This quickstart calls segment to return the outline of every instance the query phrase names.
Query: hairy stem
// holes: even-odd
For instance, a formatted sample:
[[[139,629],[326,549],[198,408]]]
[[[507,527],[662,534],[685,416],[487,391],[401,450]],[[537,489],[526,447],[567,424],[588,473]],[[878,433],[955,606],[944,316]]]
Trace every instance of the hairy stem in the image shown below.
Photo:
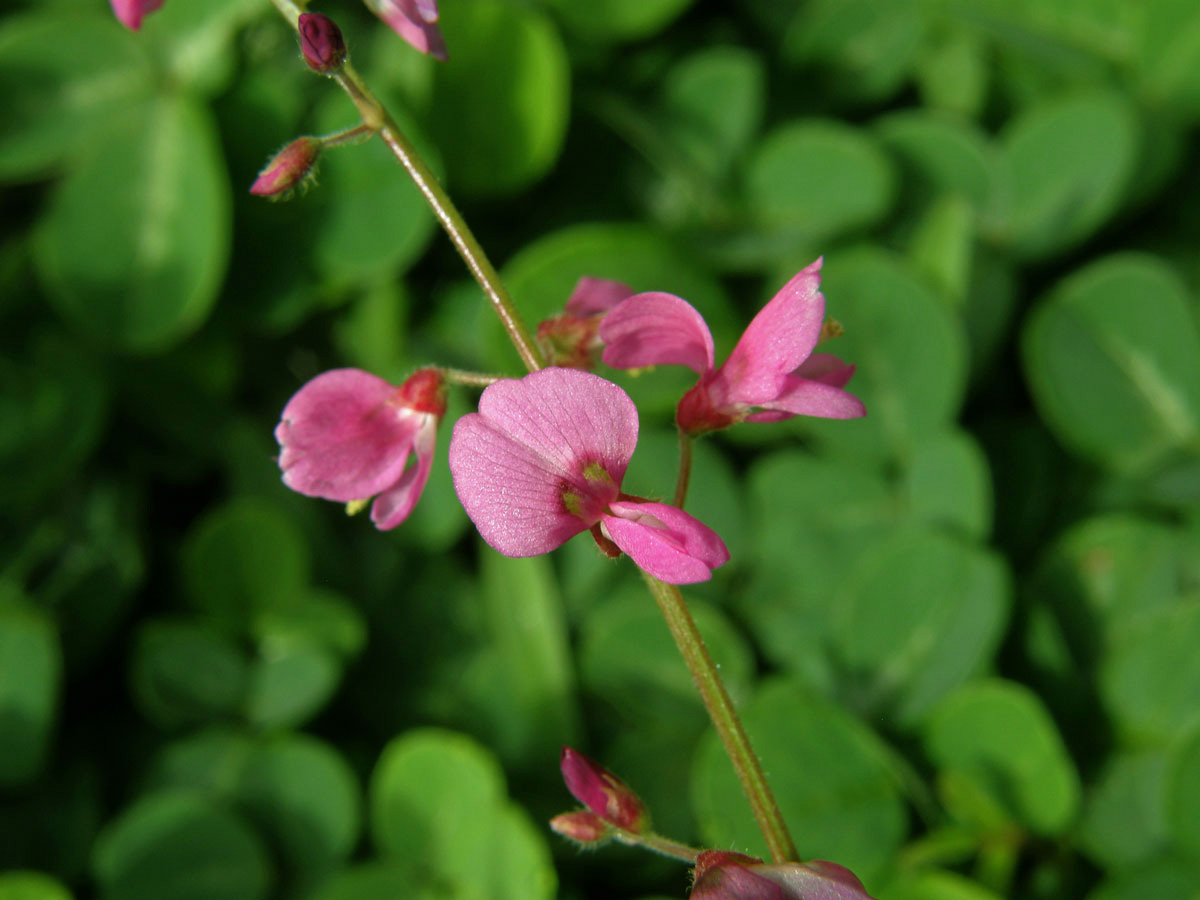
[[[695,863],[700,851],[694,848],[652,832],[640,835],[614,828],[611,833],[615,840],[626,845],[646,849],[659,854],[691,864]]]
[[[758,759],[701,636],[677,586],[664,583],[643,572],[643,576],[656,600],[732,764],[768,847],[772,862],[798,861],[798,855]]]
[[[365,126],[378,133],[413,181],[495,310],[527,369],[533,371],[544,367],[543,357],[488,258],[448,195],[390,115],[366,85],[348,60],[340,68],[330,74],[352,99]],[[296,27],[303,8],[291,0],[270,0],[281,15]]]

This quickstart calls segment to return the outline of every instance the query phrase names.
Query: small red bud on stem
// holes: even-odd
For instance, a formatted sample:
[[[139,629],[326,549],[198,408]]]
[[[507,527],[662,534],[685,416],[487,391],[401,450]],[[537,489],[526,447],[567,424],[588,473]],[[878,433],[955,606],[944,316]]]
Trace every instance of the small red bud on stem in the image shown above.
[[[340,29],[332,19],[319,13],[304,13],[299,16],[298,25],[302,53],[308,65],[315,71],[322,74],[327,74],[341,67],[347,56],[347,49]]]

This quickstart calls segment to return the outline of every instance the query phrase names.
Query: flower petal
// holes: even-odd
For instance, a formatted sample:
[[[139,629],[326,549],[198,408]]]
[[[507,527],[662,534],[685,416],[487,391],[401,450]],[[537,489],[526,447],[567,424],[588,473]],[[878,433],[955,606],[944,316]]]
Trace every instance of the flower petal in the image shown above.
[[[163,0],[111,0],[112,9],[119,21],[131,30],[139,30],[141,26],[143,17],[147,14],[156,10],[161,7]]]
[[[425,0],[367,0],[367,5],[394,31],[416,49],[444,62],[448,58],[444,39],[437,24],[436,5]]]
[[[748,326],[720,371],[724,386],[722,399],[726,402],[758,405],[770,399],[777,393],[781,376],[791,373],[809,357],[818,342],[824,317],[825,300],[819,289],[822,260],[819,258],[791,279],[759,312]]]
[[[865,407],[859,398],[840,388],[824,382],[810,380],[793,375],[785,376],[783,387],[778,396],[768,402],[757,404],[763,411],[748,414],[746,421],[763,423],[778,421],[800,415],[838,419],[858,418],[866,415]]]
[[[612,503],[601,519],[609,537],[643,570],[662,581],[674,584],[684,584],[710,580],[712,570],[728,561],[729,553],[722,539],[708,527],[677,507],[661,503],[625,500]]]
[[[422,416],[388,402],[398,390],[386,381],[359,369],[340,369],[323,373],[305,384],[285,406],[275,435],[282,449],[279,459],[285,484],[298,493],[343,502],[365,499],[393,486],[402,474]]]
[[[379,494],[372,506],[371,519],[380,530],[387,530],[397,527],[408,517],[420,497],[431,471],[436,440],[438,416],[425,412],[414,442],[415,464],[406,469],[395,485]]]
[[[856,365],[844,363],[839,357],[830,354],[814,353],[792,373],[807,380],[816,381],[836,387],[844,387],[853,375],[856,369]]]
[[[611,280],[585,276],[580,278],[566,304],[564,312],[570,316],[585,317],[606,313],[634,293],[626,284]]]
[[[712,336],[703,318],[695,308],[679,297],[661,292],[647,292],[632,296],[618,304],[602,321],[599,333],[605,347],[602,357],[604,363],[614,368],[637,368],[654,365],[684,365],[701,374],[713,368],[714,356]]]
[[[449,463],[457,495],[484,539],[500,553],[510,556],[533,556],[550,551],[593,523],[565,509],[562,490],[570,485],[583,495],[595,492],[582,475],[583,467],[597,462],[618,486],[637,442],[637,416],[634,404],[618,386],[588,372],[550,367],[516,380],[500,381],[488,387],[480,398],[479,413],[464,416],[456,423],[450,444]]]

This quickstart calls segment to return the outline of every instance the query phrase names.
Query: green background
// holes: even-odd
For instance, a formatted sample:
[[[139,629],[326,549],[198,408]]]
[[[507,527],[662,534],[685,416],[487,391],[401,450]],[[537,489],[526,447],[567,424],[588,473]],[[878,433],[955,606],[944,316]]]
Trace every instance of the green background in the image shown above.
[[[734,557],[710,582],[685,591],[763,759],[801,853],[850,865],[878,900],[1196,900],[1200,883],[1200,11],[1191,0],[592,0],[441,0],[449,63],[423,59],[354,1],[319,7],[342,23],[352,58],[450,189],[531,325],[558,312],[583,274],[681,294],[705,315],[722,359],[756,310],[797,270],[822,254],[828,310],[847,331],[827,348],[853,363],[867,419],[738,426],[699,445],[688,508],[725,537]],[[429,487],[411,520],[389,534],[281,486],[271,431],[291,393],[324,369],[355,365],[397,382],[427,363],[518,375],[518,358],[417,193],[379,142],[327,151],[313,188],[282,204],[247,194],[260,166],[297,135],[352,127],[355,110],[333,84],[304,68],[294,36],[266,0],[167,0],[136,35],[118,26],[104,0],[9,0],[0,26],[0,716],[0,900],[312,900],[684,897],[685,867],[617,846],[585,855],[549,834],[545,821],[572,806],[556,767],[565,742],[604,762],[644,796],[661,831],[697,845],[762,853],[762,842],[657,612],[630,564],[605,561],[583,536],[546,558],[509,561],[484,547],[454,499],[444,455],[452,419],[474,408],[475,391],[454,390]],[[643,433],[624,487],[635,494],[669,496],[676,466],[670,413],[692,376],[669,370],[609,373],[638,400]]]

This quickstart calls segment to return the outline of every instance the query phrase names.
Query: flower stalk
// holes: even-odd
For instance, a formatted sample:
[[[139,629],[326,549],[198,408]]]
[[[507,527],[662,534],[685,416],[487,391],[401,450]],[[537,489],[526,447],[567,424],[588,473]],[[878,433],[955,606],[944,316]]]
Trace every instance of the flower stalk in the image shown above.
[[[735,771],[765,840],[772,862],[798,861],[798,854],[753,748],[696,625],[678,588],[643,573],[643,577],[655,598]]]
[[[428,166],[405,137],[395,121],[369,89],[347,59],[331,75],[346,92],[354,103],[365,126],[378,133],[415,184],[498,315],[526,368],[532,372],[545,366],[542,354],[520,316],[489,259],[459,212]],[[295,28],[304,10],[292,0],[271,0],[283,17]]]

